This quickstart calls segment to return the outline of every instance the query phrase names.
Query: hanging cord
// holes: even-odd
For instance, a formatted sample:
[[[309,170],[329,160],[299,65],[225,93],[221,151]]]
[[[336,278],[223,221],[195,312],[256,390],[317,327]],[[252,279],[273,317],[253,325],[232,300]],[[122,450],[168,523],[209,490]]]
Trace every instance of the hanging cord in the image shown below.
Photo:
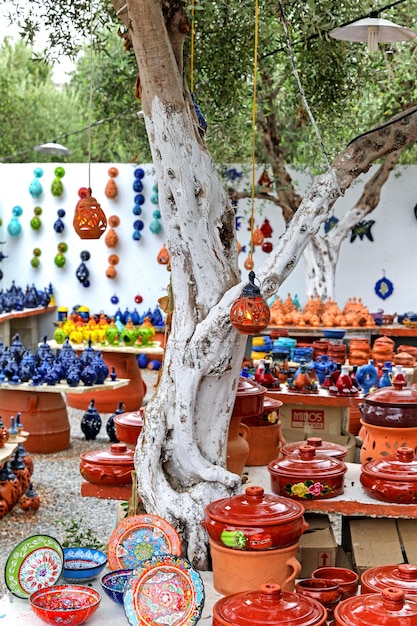
[[[252,152],[251,157],[252,161],[251,188],[251,214],[250,237],[250,246],[249,259],[253,262],[253,250],[254,248],[253,241],[255,214],[255,182],[256,160],[256,126],[257,104],[257,76],[258,54],[258,42],[259,20],[259,5],[258,0],[255,0],[255,21],[254,44],[254,76],[253,89],[252,112]]]
[[[192,15],[191,24],[191,35],[190,58],[190,90],[192,94],[194,91],[194,61],[195,39],[195,29],[194,25],[195,17],[195,0],[192,0],[191,9],[191,17]]]
[[[92,146],[92,112],[93,90],[93,77],[92,73],[93,65],[93,5],[92,0],[90,0],[90,40],[89,63],[89,100],[88,123],[88,188],[91,189],[91,168]]]
[[[333,172],[334,182],[339,194],[343,195],[337,181],[336,176],[331,167],[330,161],[326,150],[318,127],[312,112],[308,104],[295,62],[294,58],[285,14],[282,2],[282,0],[278,0],[279,7],[285,34],[290,59],[292,68],[303,103],[314,129],[328,169],[329,171]]]

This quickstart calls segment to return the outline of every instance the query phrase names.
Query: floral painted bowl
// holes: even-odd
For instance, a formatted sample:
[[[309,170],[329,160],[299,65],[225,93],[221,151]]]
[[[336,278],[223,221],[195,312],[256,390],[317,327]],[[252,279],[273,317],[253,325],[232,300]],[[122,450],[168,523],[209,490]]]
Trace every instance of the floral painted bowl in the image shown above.
[[[100,581],[103,589],[108,596],[116,603],[123,605],[123,595],[126,583],[134,570],[130,569],[120,569],[111,571],[103,575]]]
[[[30,595],[29,600],[30,607],[38,617],[48,624],[55,626],[58,624],[71,624],[71,626],[77,626],[84,623],[98,609],[101,599],[101,594],[92,588],[81,585],[57,585],[48,588],[44,588],[34,592]]]
[[[92,580],[102,572],[107,563],[107,555],[103,552],[94,548],[82,547],[69,547],[63,549],[64,555],[64,564],[62,574],[62,578],[67,582],[84,584],[83,583]]]

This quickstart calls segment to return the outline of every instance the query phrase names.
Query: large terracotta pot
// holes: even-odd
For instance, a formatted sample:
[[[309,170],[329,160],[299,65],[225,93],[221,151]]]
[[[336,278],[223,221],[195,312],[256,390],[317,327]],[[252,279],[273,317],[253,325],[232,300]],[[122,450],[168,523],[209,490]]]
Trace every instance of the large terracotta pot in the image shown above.
[[[213,502],[206,506],[203,524],[213,542],[234,552],[241,551],[269,551],[295,544],[308,527],[303,515],[304,507],[299,503],[286,498],[264,493],[264,488],[257,486],[251,486],[246,488],[245,494],[221,499]]]
[[[401,564],[397,565],[392,565],[380,566],[368,569],[361,575],[361,593],[381,593],[383,589],[393,587],[402,589],[407,595],[417,597],[417,565],[407,564]]]
[[[343,461],[337,459],[316,454],[316,447],[306,445],[299,448],[299,452],[290,454],[280,459],[272,461],[267,467],[270,474],[272,491],[279,495],[299,500],[328,499],[342,494],[344,490],[344,478],[347,468]]]
[[[401,447],[413,447],[415,454],[417,451],[417,427],[403,428],[377,426],[368,424],[361,420],[364,435],[363,442],[360,452],[360,461],[362,465],[373,460],[379,460],[392,455]]]
[[[87,452],[80,455],[80,472],[84,479],[94,484],[117,485],[128,485],[132,483],[132,478],[131,473],[134,469],[134,451],[127,448],[126,444],[122,443],[114,443],[107,449]]]
[[[368,462],[362,465],[360,479],[363,488],[368,495],[378,500],[394,503],[405,504],[413,504],[417,502],[417,463],[413,448],[404,447],[398,449],[395,456],[381,458],[381,459]]]
[[[372,625],[379,626],[417,626],[417,602],[409,597],[406,598],[403,590],[393,587],[384,589],[380,594],[367,594],[355,596],[342,601],[337,606],[334,613],[337,626],[368,626]]]
[[[218,600],[213,607],[213,626],[277,626],[282,623],[288,626],[320,626],[326,623],[326,611],[316,600],[304,597],[283,589],[277,584],[272,583],[262,585],[258,589],[235,594]]]

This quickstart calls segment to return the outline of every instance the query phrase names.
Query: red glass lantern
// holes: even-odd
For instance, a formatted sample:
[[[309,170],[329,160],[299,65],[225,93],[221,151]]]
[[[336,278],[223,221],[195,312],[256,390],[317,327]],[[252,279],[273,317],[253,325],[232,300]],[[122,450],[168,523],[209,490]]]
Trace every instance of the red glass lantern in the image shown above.
[[[73,221],[73,225],[75,230],[81,239],[99,239],[106,229],[107,223],[106,216],[95,198],[91,196],[91,188],[88,189],[88,194],[80,200],[76,207]]]
[[[270,319],[270,311],[268,305],[262,297],[259,288],[254,284],[255,274],[252,270],[249,274],[249,282],[242,291],[241,295],[232,306],[230,313],[230,319],[232,326],[242,334],[253,335],[257,334],[262,330],[267,327]]]

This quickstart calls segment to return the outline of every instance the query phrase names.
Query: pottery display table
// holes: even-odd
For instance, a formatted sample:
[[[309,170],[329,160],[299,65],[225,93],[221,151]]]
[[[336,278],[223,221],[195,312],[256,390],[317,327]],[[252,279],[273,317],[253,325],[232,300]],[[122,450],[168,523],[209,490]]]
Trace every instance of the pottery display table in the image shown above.
[[[10,443],[8,442],[5,443],[4,447],[0,448],[0,468],[12,457],[16,450],[18,445],[18,441]]]
[[[65,395],[70,389],[75,394],[88,397],[87,406],[93,396],[95,400],[101,393],[121,388],[128,385],[129,381],[125,379],[119,379],[115,381],[108,381],[101,385],[87,386],[83,385],[73,388],[66,384],[60,383],[53,386],[44,384],[35,386],[28,383],[14,384],[0,383],[0,413],[7,428],[10,428],[10,418],[20,412],[22,422],[26,431],[30,433],[25,445],[28,452],[43,453],[50,453],[68,449],[70,441],[70,427],[65,399]]]
[[[113,413],[119,402],[123,401],[126,411],[135,411],[141,406],[146,390],[137,361],[137,355],[142,354],[161,358],[165,351],[155,342],[153,345],[142,347],[125,346],[120,344],[116,346],[96,344],[91,345],[94,349],[99,350],[110,371],[113,366],[117,376],[128,381],[121,394],[116,390],[104,391],[96,401],[96,407],[99,412],[108,413]],[[83,410],[87,408],[84,398],[71,390],[67,395],[67,402],[69,406]],[[70,344],[79,355],[85,348],[87,344]],[[63,345],[53,341],[47,341],[52,349],[61,349]]]
[[[9,313],[4,313],[0,315],[0,338],[6,346],[10,346],[14,335],[18,333],[23,344],[28,349],[35,349],[40,339],[39,324],[40,318],[56,311],[57,306],[50,306],[46,307],[41,307],[33,309],[25,309],[22,311],[13,311]]]

